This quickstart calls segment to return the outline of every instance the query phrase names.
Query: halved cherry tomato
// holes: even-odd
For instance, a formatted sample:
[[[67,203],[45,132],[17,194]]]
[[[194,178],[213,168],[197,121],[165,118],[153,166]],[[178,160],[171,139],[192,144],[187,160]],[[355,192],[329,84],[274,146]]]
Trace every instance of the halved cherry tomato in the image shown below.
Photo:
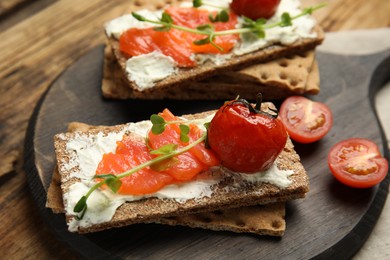
[[[267,19],[273,16],[277,9],[280,3],[280,0],[233,0],[231,4],[230,3],[230,7],[236,14],[245,16],[254,20],[256,20],[260,18],[263,18]]]
[[[249,109],[250,104],[234,100],[227,103],[219,109],[210,123],[208,131],[208,141],[211,148],[221,160],[221,164],[231,170],[238,172],[252,173],[268,169],[272,164],[285,146],[287,139],[287,132],[282,122],[278,119],[261,111],[255,111]]]
[[[328,161],[329,167],[334,177],[344,184],[356,188],[369,188],[381,182],[385,177],[388,171],[388,161],[384,158],[381,155],[377,145],[368,139],[356,138],[351,138],[338,143],[332,147],[328,155]]]
[[[279,116],[284,124],[291,138],[296,141],[302,143],[309,143],[317,141],[324,137],[331,129],[333,122],[333,118],[332,113],[328,106],[322,103],[313,101],[301,96],[293,96],[286,99],[281,106]]]

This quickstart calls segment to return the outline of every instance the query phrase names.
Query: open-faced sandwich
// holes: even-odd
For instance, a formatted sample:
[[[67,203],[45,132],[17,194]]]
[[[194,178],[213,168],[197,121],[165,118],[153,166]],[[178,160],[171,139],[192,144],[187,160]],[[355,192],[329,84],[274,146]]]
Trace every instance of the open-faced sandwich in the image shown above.
[[[235,1],[170,1],[170,5],[161,5],[154,1],[138,1],[129,7],[131,13],[119,17],[108,22],[105,27],[108,45],[105,52],[104,75],[102,89],[104,97],[124,99],[130,98],[153,99],[169,98],[174,99],[233,99],[238,93],[241,97],[249,99],[261,91],[265,100],[281,99],[291,95],[307,94],[317,94],[319,90],[319,76],[314,54],[314,48],[323,41],[323,32],[310,14],[319,7],[301,9],[299,0],[287,0],[275,1],[271,7],[259,7],[255,13],[247,1],[233,0]],[[272,9],[264,14],[263,9]]]
[[[167,109],[157,115],[152,115],[150,120],[107,127],[94,127],[81,124],[73,124],[70,132],[55,135],[55,146],[59,189],[55,190],[55,183],[48,195],[48,206],[59,212],[63,211],[70,231],[83,233],[96,231],[138,223],[156,222],[160,223],[185,225],[220,230],[230,230],[238,232],[251,232],[270,235],[282,235],[284,230],[284,202],[305,197],[308,190],[308,177],[289,139],[284,126],[278,118],[275,108],[271,103],[267,103],[252,105],[240,98],[226,103],[217,111],[204,112],[199,114],[176,117]],[[63,206],[56,207],[56,195],[61,195]],[[267,227],[266,218],[274,218],[278,218]]]

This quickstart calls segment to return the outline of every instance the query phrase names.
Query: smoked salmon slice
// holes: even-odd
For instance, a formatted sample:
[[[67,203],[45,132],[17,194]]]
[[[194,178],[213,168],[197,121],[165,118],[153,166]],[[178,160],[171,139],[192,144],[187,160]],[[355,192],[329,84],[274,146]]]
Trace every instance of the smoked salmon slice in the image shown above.
[[[177,155],[172,161],[167,163],[160,171],[155,169],[159,167],[147,167],[131,175],[121,179],[122,184],[117,193],[124,194],[138,195],[155,193],[166,185],[192,180],[200,173],[220,163],[212,151],[206,148],[203,142],[184,153]],[[105,153],[97,168],[96,174],[119,174],[129,170],[145,162],[153,159],[156,155],[152,155],[149,151],[158,149],[163,146],[169,144],[176,144],[179,148],[183,147],[200,138],[203,133],[196,125],[190,124],[190,131],[188,135],[190,139],[189,143],[185,143],[180,140],[180,127],[176,124],[168,124],[163,133],[158,135],[154,134],[150,131],[148,134],[147,143],[142,139],[131,136],[126,136],[120,141],[118,141],[115,153]],[[167,121],[175,121],[180,119],[175,116],[166,108],[160,115]]]
[[[118,142],[117,148],[115,153],[104,154],[102,159],[97,168],[96,173],[97,175],[102,174],[119,174],[129,170],[140,164],[152,159],[145,142],[131,137],[132,136],[127,136]],[[165,186],[174,182],[175,180],[168,174],[155,171],[147,167],[127,177],[121,179],[122,183],[118,193],[123,194],[140,195],[153,193],[159,190]]]
[[[239,37],[237,34],[232,34],[216,37],[214,41],[222,50],[216,48],[210,44],[200,45],[195,45],[194,41],[203,39],[207,36],[174,29],[162,32],[149,28],[144,29],[132,28],[122,34],[119,40],[120,51],[127,57],[137,56],[143,54],[147,54],[154,51],[158,51],[173,58],[177,63],[179,67],[192,67],[197,64],[191,57],[193,54],[200,53],[221,54],[230,52]],[[210,24],[214,27],[215,31],[234,29],[237,23],[237,16],[233,13],[229,13],[229,22],[220,22],[210,23],[209,15],[215,16],[217,12],[211,12],[194,8],[169,7],[165,10],[171,17],[176,25],[188,27],[194,29],[201,25]]]

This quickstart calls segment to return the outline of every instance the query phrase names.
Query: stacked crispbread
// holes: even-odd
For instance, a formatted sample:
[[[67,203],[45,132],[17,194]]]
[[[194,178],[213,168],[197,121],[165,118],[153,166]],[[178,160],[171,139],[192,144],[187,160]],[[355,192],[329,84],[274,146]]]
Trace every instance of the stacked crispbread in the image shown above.
[[[86,226],[77,226],[71,231],[83,233],[91,232],[138,223],[147,223],[154,222],[173,225],[183,225],[214,230],[228,230],[236,232],[249,232],[264,235],[282,236],[284,232],[285,226],[284,216],[285,212],[284,205],[285,201],[303,198],[308,191],[308,177],[289,139],[286,146],[276,161],[276,166],[279,170],[294,171],[288,178],[290,182],[286,188],[282,188],[273,184],[265,182],[249,182],[236,174],[226,174],[222,168],[214,169],[212,174],[224,176],[220,182],[212,187],[212,196],[195,199],[190,199],[183,202],[178,202],[172,199],[160,199],[153,197],[124,203],[116,211],[111,220],[100,223],[91,224]],[[68,207],[66,197],[62,201],[61,196],[70,190],[70,186],[81,180],[73,174],[78,172],[82,166],[78,164],[78,154],[89,152],[84,149],[94,149],[94,143],[78,147],[75,143],[79,138],[84,145],[86,139],[90,140],[101,139],[109,133],[121,132],[127,125],[121,125],[108,127],[104,126],[95,127],[77,123],[79,124],[71,124],[67,133],[55,135],[55,143],[58,172],[54,174],[53,181],[48,193],[48,201],[47,206],[53,209],[55,213],[61,212]],[[73,212],[65,212],[67,223],[72,226],[75,222],[75,216]],[[203,118],[210,113],[202,113],[185,116],[189,118]],[[128,129],[124,134],[129,135],[134,134]],[[267,109],[270,104],[264,104],[263,109]]]
[[[316,34],[316,38],[302,38],[289,45],[274,44],[263,49],[239,56],[233,55],[228,61],[218,65],[209,61],[194,68],[188,69],[180,69],[178,73],[156,82],[154,87],[140,90],[134,82],[130,80],[126,72],[126,58],[120,53],[118,40],[108,35],[107,47],[105,53],[102,86],[103,97],[114,99],[213,99],[230,100],[238,95],[243,98],[252,99],[261,91],[265,100],[280,100],[292,95],[319,94],[319,76],[317,62],[315,58],[315,47],[322,42],[324,36],[320,27],[316,26],[313,30]],[[130,11],[145,9],[155,10],[164,6],[152,3],[155,1],[137,1],[137,3],[129,7]],[[174,5],[182,1],[171,1],[170,4]]]
[[[93,126],[77,123],[71,123],[67,132],[56,136],[55,141],[57,165],[49,191],[47,205],[56,213],[65,213],[67,223],[73,227],[71,231],[82,233],[92,232],[139,223],[148,223],[152,222],[173,225],[182,225],[213,230],[227,230],[235,232],[248,232],[263,235],[282,236],[285,229],[285,201],[303,198],[308,191],[308,177],[290,140],[276,162],[277,168],[281,170],[290,170],[294,172],[289,178],[292,182],[286,189],[264,182],[253,184],[239,178],[229,176],[213,188],[212,196],[194,200],[189,200],[184,203],[169,199],[160,199],[153,197],[125,203],[119,206],[111,220],[84,226],[77,226],[74,213],[70,210],[66,211],[68,201],[65,195],[71,185],[80,181],[73,173],[82,167],[76,160],[78,151],[69,149],[68,144],[77,141],[78,137],[97,139],[110,133],[121,132],[127,125],[111,126]],[[323,41],[323,31],[316,25],[313,30],[316,34],[316,38],[302,38],[289,45],[274,44],[263,49],[240,56],[233,56],[226,62],[217,65],[209,61],[192,69],[179,69],[178,73],[155,83],[154,87],[141,90],[127,77],[125,67],[126,59],[119,50],[118,40],[109,36],[105,50],[102,85],[103,97],[114,99],[212,99],[230,100],[238,97],[253,100],[260,92],[265,100],[281,100],[292,95],[319,94],[319,73],[314,48]],[[163,8],[165,4],[156,0],[144,1],[140,0],[129,3],[129,11],[144,9],[154,10]],[[203,117],[205,114],[195,114],[187,117]],[[168,2],[173,5],[183,1],[173,1]],[[217,174],[222,174],[223,170],[219,169]],[[126,135],[132,135],[131,131],[127,131]]]

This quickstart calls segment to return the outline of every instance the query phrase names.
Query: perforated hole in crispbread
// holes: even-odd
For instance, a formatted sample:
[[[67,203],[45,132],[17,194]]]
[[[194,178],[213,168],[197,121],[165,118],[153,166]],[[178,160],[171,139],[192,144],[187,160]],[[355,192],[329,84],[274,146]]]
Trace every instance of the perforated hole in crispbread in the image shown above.
[[[293,79],[291,81],[290,79],[290,84],[293,86],[297,86],[298,85],[298,81],[297,81]]]
[[[134,5],[139,7],[143,6],[143,4],[141,0],[136,0],[134,3]]]
[[[271,225],[272,225],[272,228],[277,229],[281,228],[282,224],[279,220],[274,220]]]
[[[279,74],[280,79],[285,80],[287,79],[287,77],[286,73],[282,72]]]
[[[279,64],[281,67],[287,67],[289,65],[288,61],[283,59],[283,60],[280,61]]]

